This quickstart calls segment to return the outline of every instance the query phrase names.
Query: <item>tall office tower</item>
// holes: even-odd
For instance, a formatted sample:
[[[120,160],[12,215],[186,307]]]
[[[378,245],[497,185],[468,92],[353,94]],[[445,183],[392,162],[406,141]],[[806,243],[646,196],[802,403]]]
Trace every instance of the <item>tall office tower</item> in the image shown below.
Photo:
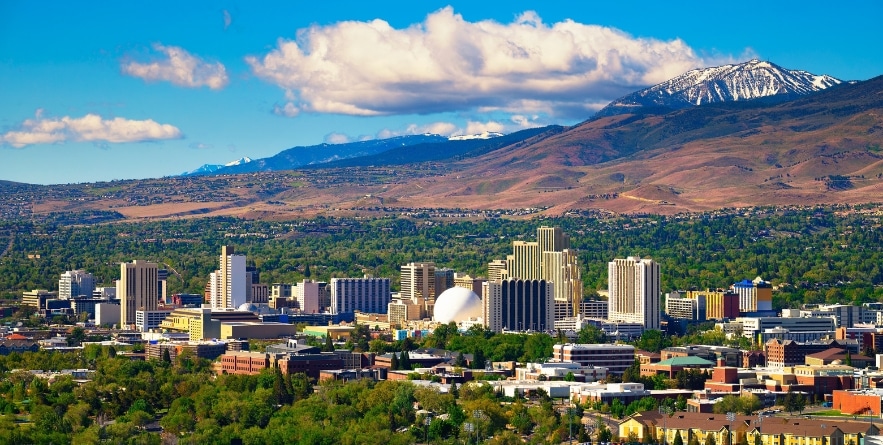
[[[660,329],[660,272],[659,265],[651,259],[642,259],[638,257],[629,257],[625,259],[615,259],[608,263],[608,287],[609,319],[613,321],[620,321],[642,323],[645,329]]]
[[[570,249],[570,240],[568,235],[564,233],[562,229],[558,227],[551,227],[543,226],[537,229],[537,241],[541,253],[548,252],[560,252],[566,249]]]
[[[525,280],[532,280],[540,278],[541,251],[537,242],[513,241],[513,255],[507,257],[507,264],[509,278],[517,278]]]
[[[450,288],[454,286],[455,273],[453,269],[447,268],[436,268],[435,271],[435,282],[434,287],[436,295],[441,295],[441,293]]]
[[[67,271],[61,274],[59,284],[58,298],[64,300],[74,298],[82,295],[91,296],[94,289],[94,279],[92,274],[88,273],[84,270],[76,270],[72,271]]]
[[[246,266],[245,271],[246,293],[246,302],[251,303],[257,303],[261,302],[262,296],[260,295],[257,296],[257,302],[253,291],[261,288],[254,285],[259,285],[259,272],[255,266]]]
[[[488,264],[488,281],[499,281],[508,278],[507,269],[507,262],[504,260],[494,260]]]
[[[362,278],[334,278],[330,279],[331,301],[331,314],[349,313],[357,311],[368,313],[387,313],[388,306],[391,301],[390,278],[375,278],[366,276]]]
[[[557,305],[569,308],[571,312],[559,314],[555,319],[561,319],[560,315],[568,317],[577,315],[583,296],[583,286],[577,251],[569,249],[565,249],[561,251],[544,251],[542,265],[542,279],[555,283],[554,290],[554,298]]]
[[[432,262],[413,262],[401,267],[401,288],[400,295],[402,299],[410,299],[413,303],[421,305],[423,309],[422,317],[432,317],[435,298],[436,297],[435,286],[435,264]]]
[[[167,269],[157,269],[157,276],[158,280],[157,285],[157,296],[158,300],[164,303],[169,303],[168,299],[167,290],[167,283],[168,273],[169,273]]]
[[[158,268],[156,263],[139,260],[135,260],[130,263],[120,263],[120,278],[117,282],[117,288],[116,292],[121,304],[120,313],[120,322],[121,326],[135,325],[136,321],[136,310],[157,310],[157,300]]]
[[[298,303],[301,313],[319,313],[324,311],[330,304],[330,299],[328,287],[328,283],[324,282],[319,282],[305,279],[294,288],[292,290],[293,294],[292,296]]]
[[[772,311],[772,285],[758,276],[752,281],[746,279],[732,285],[731,289],[739,295],[739,308],[741,312],[749,312]]]
[[[523,280],[511,278],[506,280],[486,283],[486,296],[482,302],[483,321],[486,327],[495,332],[500,332],[504,330],[523,331],[529,330],[536,331],[548,331],[554,328],[554,311],[553,284],[542,280]]]
[[[212,298],[211,305],[212,309],[237,308],[242,304],[247,303],[248,287],[246,272],[246,256],[235,254],[233,246],[222,246],[222,251],[219,261],[220,265],[219,270],[215,272],[216,276],[215,281],[216,285],[212,290]]]

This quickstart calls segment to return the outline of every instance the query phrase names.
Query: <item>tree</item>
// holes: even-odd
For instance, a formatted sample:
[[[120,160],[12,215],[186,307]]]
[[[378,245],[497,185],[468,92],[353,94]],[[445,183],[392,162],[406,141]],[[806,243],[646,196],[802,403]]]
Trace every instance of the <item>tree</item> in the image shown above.
[[[325,336],[325,342],[321,350],[323,352],[333,352],[336,350],[335,349],[332,338],[331,338],[330,334]]]
[[[715,437],[713,433],[708,433],[706,436],[705,445],[716,445],[716,441]]]
[[[400,368],[398,369],[407,370],[411,370],[412,368],[408,351],[402,351],[400,361]]]
[[[688,445],[700,445],[697,434],[691,434],[688,443]]]
[[[462,351],[460,351],[456,357],[454,362],[454,366],[457,367],[464,367],[466,366],[466,362],[465,357]]]
[[[852,362],[851,353],[848,348],[846,351],[844,362],[844,364],[848,366],[852,366]]]
[[[483,351],[481,347],[477,346],[473,354],[472,369],[484,369],[486,365],[486,360]]]
[[[390,362],[390,369],[392,370],[396,370],[400,369],[400,362],[399,358],[398,353],[393,352],[392,355]]]
[[[594,325],[590,324],[587,324],[582,327],[578,333],[578,342],[582,344],[600,344],[607,343],[607,337],[604,332]]]
[[[169,349],[167,348],[163,348],[162,361],[165,363],[171,363],[171,359]]]
[[[680,430],[678,430],[675,435],[673,442],[673,445],[684,445],[683,443],[683,439],[680,433]]]

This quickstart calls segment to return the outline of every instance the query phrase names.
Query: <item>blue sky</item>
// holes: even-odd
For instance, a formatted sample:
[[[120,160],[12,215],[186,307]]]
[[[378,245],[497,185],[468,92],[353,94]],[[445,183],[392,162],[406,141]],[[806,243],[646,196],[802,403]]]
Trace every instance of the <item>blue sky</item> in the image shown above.
[[[207,163],[224,163],[243,157],[262,158],[293,146],[429,132],[451,135],[495,131],[509,132],[530,126],[579,123],[610,100],[694,68],[761,58],[789,68],[851,80],[863,80],[883,74],[883,35],[879,31],[883,1],[859,1],[833,9],[830,2],[686,2],[678,4],[634,1],[608,2],[512,1],[306,2],[71,2],[0,1],[0,180],[47,184],[171,176]]]

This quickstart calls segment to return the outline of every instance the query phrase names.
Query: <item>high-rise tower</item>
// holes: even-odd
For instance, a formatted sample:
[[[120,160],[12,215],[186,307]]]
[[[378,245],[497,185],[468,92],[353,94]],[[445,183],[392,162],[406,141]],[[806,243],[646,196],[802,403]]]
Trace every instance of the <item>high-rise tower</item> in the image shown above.
[[[120,300],[121,305],[120,312],[121,316],[120,321],[121,326],[135,325],[136,310],[156,310],[158,298],[158,268],[156,263],[139,260],[135,260],[130,263],[120,263],[120,278],[117,282],[117,296]]]
[[[609,320],[642,323],[645,329],[660,329],[660,269],[658,263],[650,259],[643,259],[631,256],[625,259],[615,259],[608,263]]]

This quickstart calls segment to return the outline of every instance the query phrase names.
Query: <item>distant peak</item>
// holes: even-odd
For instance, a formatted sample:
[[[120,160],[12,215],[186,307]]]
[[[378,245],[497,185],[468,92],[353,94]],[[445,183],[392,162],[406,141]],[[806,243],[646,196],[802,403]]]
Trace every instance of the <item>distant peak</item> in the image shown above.
[[[663,110],[679,109],[711,103],[732,102],[775,96],[781,101],[813,93],[841,83],[839,79],[828,76],[813,74],[805,71],[785,69],[769,61],[753,58],[746,62],[691,70],[681,75],[659,84],[617,99],[595,115],[600,117],[639,112],[639,108]]]
[[[227,167],[245,164],[253,161],[252,160],[252,159],[248,157],[243,157],[239,159],[225,164],[223,165]]]
[[[454,141],[461,140],[486,139],[489,139],[497,137],[503,136],[503,134],[498,132],[490,132],[486,131],[478,134],[468,135],[462,135],[452,136],[447,139]]]

